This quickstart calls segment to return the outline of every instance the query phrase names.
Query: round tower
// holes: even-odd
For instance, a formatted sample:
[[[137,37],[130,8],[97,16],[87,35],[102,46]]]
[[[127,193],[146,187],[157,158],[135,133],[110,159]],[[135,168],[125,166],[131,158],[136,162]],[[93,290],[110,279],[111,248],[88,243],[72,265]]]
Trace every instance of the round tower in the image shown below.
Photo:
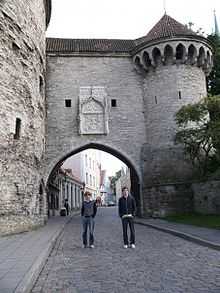
[[[50,18],[50,12],[51,4],[50,0],[37,0],[33,1],[19,0],[3,0],[0,4],[0,22],[1,26],[0,33],[0,49],[1,53],[0,62],[0,118],[1,118],[0,129],[0,234],[3,234],[24,231],[32,227],[43,223],[45,216],[44,184],[42,179],[41,170],[41,163],[44,152],[45,138],[45,59],[45,31]]]
[[[207,39],[197,34],[172,18],[165,14],[160,20],[145,37],[136,40],[136,47],[133,53],[133,60],[136,68],[143,77],[146,127],[147,141],[143,151],[145,189],[143,194],[148,194],[146,206],[152,201],[152,192],[149,193],[149,187],[157,186],[187,181],[191,176],[191,168],[184,159],[182,147],[174,144],[174,138],[177,128],[174,119],[176,112],[184,105],[197,102],[203,97],[207,96],[206,85],[206,75],[210,72],[212,65],[212,49],[210,44]]]

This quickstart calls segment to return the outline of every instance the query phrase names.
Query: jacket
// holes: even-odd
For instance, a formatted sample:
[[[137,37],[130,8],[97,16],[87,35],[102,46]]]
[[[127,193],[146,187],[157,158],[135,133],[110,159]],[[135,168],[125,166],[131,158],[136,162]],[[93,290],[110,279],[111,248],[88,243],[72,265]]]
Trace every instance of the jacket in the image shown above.
[[[93,217],[94,218],[96,216],[97,210],[96,202],[92,200],[93,201],[83,201],[81,211],[81,216],[89,217]]]
[[[122,217],[125,215],[130,215],[135,216],[136,212],[136,203],[134,198],[130,195],[129,194],[127,198],[126,199],[123,195],[120,199],[119,197],[119,216]]]

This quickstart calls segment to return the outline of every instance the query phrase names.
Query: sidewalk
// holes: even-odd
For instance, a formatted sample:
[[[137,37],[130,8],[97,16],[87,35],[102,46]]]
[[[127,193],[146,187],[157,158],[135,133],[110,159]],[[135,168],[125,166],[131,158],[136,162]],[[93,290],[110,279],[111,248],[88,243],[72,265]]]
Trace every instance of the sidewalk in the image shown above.
[[[0,293],[26,293],[30,291],[45,263],[58,237],[62,231],[65,225],[72,217],[63,217],[57,216],[49,219],[47,225],[34,231],[4,237],[0,237]]]
[[[174,235],[185,239],[196,243],[200,245],[208,247],[213,249],[220,250],[220,230],[214,229],[205,228],[191,225],[180,224],[180,223],[169,222],[165,220],[159,219],[155,219],[149,218],[151,219],[136,218],[134,223],[143,225]]]

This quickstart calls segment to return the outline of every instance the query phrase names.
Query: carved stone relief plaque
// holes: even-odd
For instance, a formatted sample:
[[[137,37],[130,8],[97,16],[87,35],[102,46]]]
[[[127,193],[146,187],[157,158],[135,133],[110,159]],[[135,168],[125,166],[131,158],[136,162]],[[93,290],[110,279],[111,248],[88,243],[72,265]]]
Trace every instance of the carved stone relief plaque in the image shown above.
[[[109,130],[108,129],[108,112],[107,95],[104,87],[80,87],[79,100],[79,134],[83,135],[100,134],[108,134]]]

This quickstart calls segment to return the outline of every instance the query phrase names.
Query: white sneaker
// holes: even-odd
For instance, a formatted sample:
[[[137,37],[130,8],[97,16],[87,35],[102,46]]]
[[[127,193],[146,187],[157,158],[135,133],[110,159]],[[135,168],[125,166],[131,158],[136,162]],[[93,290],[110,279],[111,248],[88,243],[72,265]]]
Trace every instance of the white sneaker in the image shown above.
[[[131,248],[135,249],[133,248],[135,248],[135,244],[131,244]]]
[[[128,245],[124,245],[124,248],[127,249],[128,247]]]
[[[90,248],[94,248],[94,245],[90,245]]]

